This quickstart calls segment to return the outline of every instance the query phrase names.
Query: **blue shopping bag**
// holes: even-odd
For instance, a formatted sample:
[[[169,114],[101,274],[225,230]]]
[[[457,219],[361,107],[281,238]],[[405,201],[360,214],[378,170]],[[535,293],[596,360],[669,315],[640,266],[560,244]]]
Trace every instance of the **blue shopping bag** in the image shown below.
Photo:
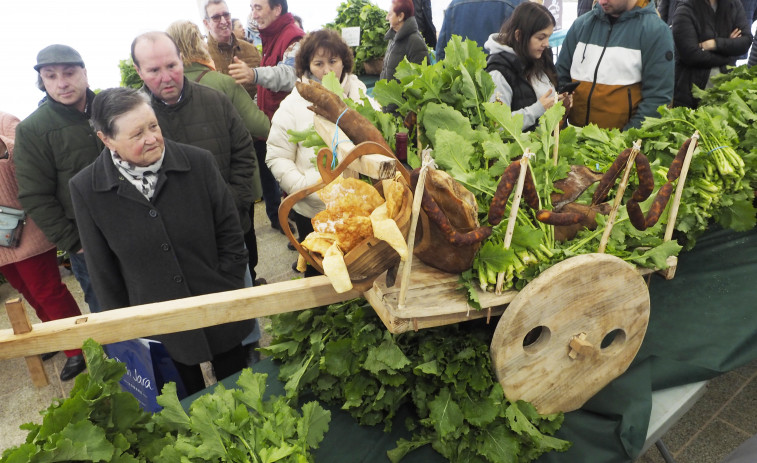
[[[160,342],[143,338],[131,340],[105,345],[104,350],[109,357],[125,364],[127,369],[126,373],[120,381],[123,390],[131,393],[138,401],[143,410],[154,413],[160,411],[162,407],[158,405],[156,400],[165,383],[175,382],[177,393],[179,399],[186,397],[187,393],[176,368],[166,349]]]

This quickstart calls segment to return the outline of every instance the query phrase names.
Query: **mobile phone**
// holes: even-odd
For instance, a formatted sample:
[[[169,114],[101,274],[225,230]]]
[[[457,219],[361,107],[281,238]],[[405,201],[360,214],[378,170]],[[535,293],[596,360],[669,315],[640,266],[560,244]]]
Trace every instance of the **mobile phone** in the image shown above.
[[[578,81],[574,81],[565,84],[559,85],[557,91],[558,94],[567,93],[572,93],[579,86],[580,82]]]

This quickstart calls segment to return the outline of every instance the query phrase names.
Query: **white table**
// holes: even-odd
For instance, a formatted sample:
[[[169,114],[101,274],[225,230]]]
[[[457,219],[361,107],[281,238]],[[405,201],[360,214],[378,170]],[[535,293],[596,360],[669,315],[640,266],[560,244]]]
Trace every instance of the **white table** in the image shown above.
[[[661,442],[657,445],[667,462],[673,462],[672,457],[666,457],[664,447],[660,440],[669,430],[700,399],[706,390],[708,381],[702,381],[652,392],[652,406],[649,425],[646,440],[640,454],[641,456],[654,444]]]

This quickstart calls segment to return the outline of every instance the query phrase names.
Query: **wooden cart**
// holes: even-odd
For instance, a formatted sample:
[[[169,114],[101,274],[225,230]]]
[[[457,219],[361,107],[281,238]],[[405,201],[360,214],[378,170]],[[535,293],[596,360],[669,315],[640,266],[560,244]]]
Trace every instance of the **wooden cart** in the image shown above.
[[[318,307],[362,296],[366,298],[391,332],[395,333],[501,315],[491,345],[494,368],[508,398],[531,401],[541,413],[575,410],[627,368],[641,345],[649,318],[649,294],[643,276],[648,270],[641,271],[618,258],[603,254],[588,254],[568,259],[548,269],[519,292],[479,293],[482,311],[472,310],[457,285],[458,276],[441,272],[412,259],[398,270],[408,277],[396,285],[386,285],[386,275],[372,275],[370,281],[360,281],[363,287],[339,294],[334,291],[327,277],[321,276],[226,292],[138,306],[29,325],[20,300],[8,301],[7,306],[13,329],[0,331],[0,359],[26,357],[35,385],[48,383],[38,354],[56,350],[78,348],[87,337],[104,344]],[[384,154],[363,156],[355,163],[360,171],[377,178],[393,175],[395,161]],[[345,143],[338,145],[339,157],[345,159],[354,150],[366,154],[365,148]],[[286,211],[282,207],[282,223],[294,245],[299,246],[287,226]],[[671,257],[665,278],[673,278],[677,259]],[[682,175],[676,195],[679,201],[685,175]],[[393,265],[392,259],[385,259],[382,272]]]

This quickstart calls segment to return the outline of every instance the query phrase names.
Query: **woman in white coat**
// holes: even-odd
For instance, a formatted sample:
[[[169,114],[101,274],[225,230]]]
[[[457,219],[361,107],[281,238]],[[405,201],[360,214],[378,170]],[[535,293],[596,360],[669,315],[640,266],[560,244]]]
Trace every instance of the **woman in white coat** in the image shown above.
[[[313,160],[316,156],[315,149],[291,142],[287,130],[302,131],[312,126],[314,113],[307,108],[311,103],[303,98],[295,88],[283,101],[271,120],[271,128],[267,143],[266,163],[281,187],[286,193],[291,193],[319,182],[321,178]],[[341,83],[343,90],[343,97],[358,101],[366,91],[366,86],[352,72],[354,61],[352,51],[337,32],[325,29],[310,33],[301,42],[295,63],[295,67],[299,80],[306,83],[310,81],[320,82],[329,72],[333,72]],[[311,219],[326,206],[315,193],[300,201],[293,207],[295,224],[301,241],[313,230]]]

